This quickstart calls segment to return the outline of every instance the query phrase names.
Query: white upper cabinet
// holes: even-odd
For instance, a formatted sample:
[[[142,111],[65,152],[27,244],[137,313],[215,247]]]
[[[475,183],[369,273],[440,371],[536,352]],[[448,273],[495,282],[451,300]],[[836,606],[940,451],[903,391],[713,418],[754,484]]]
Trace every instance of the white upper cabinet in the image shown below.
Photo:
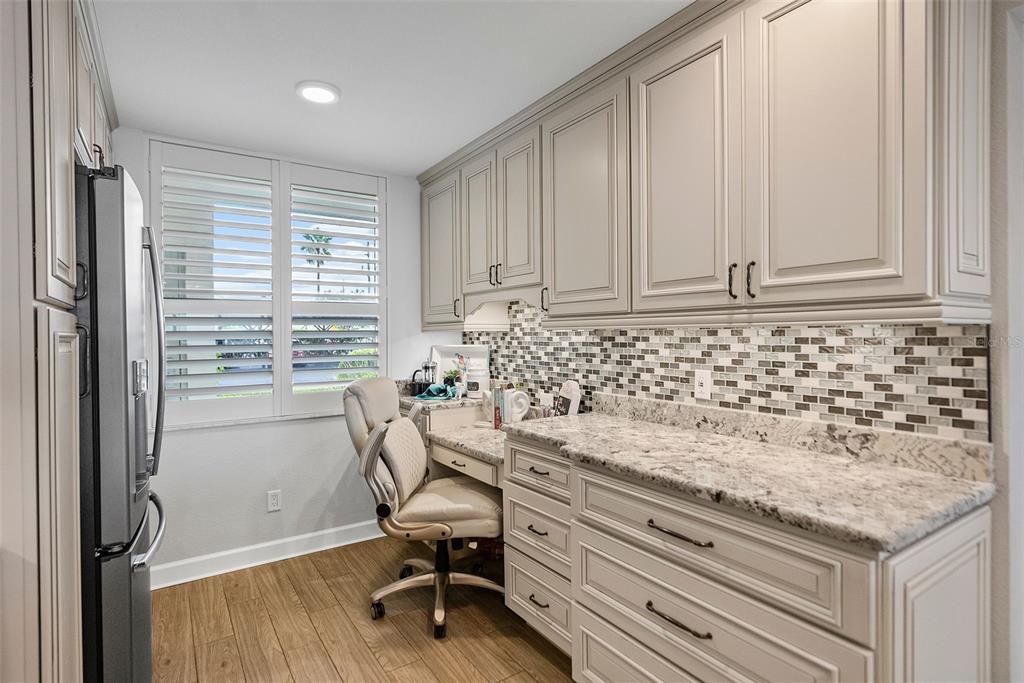
[[[495,200],[495,154],[493,150],[479,156],[462,167],[460,171],[461,187],[461,215],[462,291],[467,294],[492,288],[495,284],[496,257],[495,252],[496,217]]]
[[[633,307],[635,311],[684,308],[694,306],[728,306],[743,300],[740,272],[742,259],[742,23],[740,15],[732,15],[653,54],[630,71],[633,270]]]
[[[71,2],[36,0],[30,4],[32,32],[32,90],[35,241],[37,298],[53,304],[73,306],[76,284],[75,206],[74,197],[74,149],[76,104],[74,83],[76,42]]]
[[[514,287],[536,285],[542,283],[541,222],[540,126],[532,126],[502,144],[497,148],[497,254],[495,278],[499,287]]]
[[[463,167],[465,288],[473,300],[499,301],[506,293],[538,303],[532,287],[542,281],[539,300],[551,327],[672,325],[876,321],[989,322],[991,257],[988,198],[990,3],[976,0],[748,0],[688,8],[628,49],[531,106],[506,133],[474,149],[470,168]],[[487,189],[495,181],[496,237],[490,234]],[[465,163],[462,158],[424,173],[424,181],[438,178]]]
[[[88,40],[83,34],[83,28],[79,27],[74,31],[75,41],[75,77],[74,81],[75,101],[75,138],[74,143],[79,163],[88,166],[94,166],[94,144],[97,144],[94,94],[95,72],[90,55]]]
[[[423,188],[421,195],[421,232],[423,300],[423,324],[457,323],[462,315],[459,286],[459,230],[460,218],[459,171],[454,171]]]
[[[925,46],[907,25],[926,4],[900,0],[814,1],[764,0],[746,8],[746,157],[747,221],[746,268],[753,269],[753,303],[810,302],[926,294],[927,290],[928,239],[924,197],[925,150],[917,136],[924,127],[923,94],[925,71],[914,50]]]
[[[98,82],[93,85],[94,113],[94,143],[100,148],[97,157],[101,155],[103,159],[97,158],[93,161],[96,166],[104,165],[109,166],[113,165],[112,139],[109,121],[103,101],[102,91]]]
[[[629,310],[629,243],[627,81],[623,78],[598,87],[563,106],[542,122],[542,163],[544,240],[546,256],[547,306],[552,316],[563,315],[625,312]]]

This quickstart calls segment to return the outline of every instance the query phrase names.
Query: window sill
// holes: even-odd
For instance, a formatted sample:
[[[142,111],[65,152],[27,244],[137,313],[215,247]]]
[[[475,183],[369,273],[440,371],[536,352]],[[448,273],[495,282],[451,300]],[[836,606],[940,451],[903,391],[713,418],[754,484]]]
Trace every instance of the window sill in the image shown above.
[[[260,424],[284,423],[335,417],[340,417],[344,415],[343,411],[330,411],[326,412],[278,416],[269,416],[246,418],[236,418],[170,425],[165,425],[164,433],[211,429]]]

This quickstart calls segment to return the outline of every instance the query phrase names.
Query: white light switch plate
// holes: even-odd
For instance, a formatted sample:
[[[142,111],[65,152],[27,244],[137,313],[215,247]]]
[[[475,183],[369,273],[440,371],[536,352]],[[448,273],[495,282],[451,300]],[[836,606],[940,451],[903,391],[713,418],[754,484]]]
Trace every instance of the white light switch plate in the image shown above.
[[[710,400],[712,389],[712,374],[710,370],[696,370],[694,381],[694,396],[698,399]]]

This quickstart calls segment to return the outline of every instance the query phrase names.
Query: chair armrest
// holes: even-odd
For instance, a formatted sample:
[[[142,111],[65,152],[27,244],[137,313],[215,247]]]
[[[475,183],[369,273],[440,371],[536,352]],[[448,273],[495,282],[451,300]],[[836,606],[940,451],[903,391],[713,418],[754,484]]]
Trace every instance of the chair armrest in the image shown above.
[[[369,486],[377,507],[378,517],[386,517],[390,515],[391,510],[394,506],[394,501],[383,483],[377,478],[376,473],[377,464],[380,457],[390,423],[383,423],[378,425],[372,430],[360,455],[360,473]],[[381,510],[382,504],[387,509]]]
[[[418,428],[420,427],[419,422],[419,417],[424,408],[423,404],[417,402],[410,410],[407,416],[410,420],[414,422]]]

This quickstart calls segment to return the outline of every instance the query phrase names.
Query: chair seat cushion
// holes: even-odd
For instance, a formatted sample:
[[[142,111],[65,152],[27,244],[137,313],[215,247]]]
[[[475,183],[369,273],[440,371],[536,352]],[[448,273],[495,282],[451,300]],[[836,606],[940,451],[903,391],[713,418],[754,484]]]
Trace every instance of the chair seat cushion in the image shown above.
[[[447,524],[452,528],[452,538],[481,537],[495,538],[501,535],[502,501],[500,490],[467,476],[454,476],[430,481],[414,492],[393,515],[397,522],[433,522]]]

